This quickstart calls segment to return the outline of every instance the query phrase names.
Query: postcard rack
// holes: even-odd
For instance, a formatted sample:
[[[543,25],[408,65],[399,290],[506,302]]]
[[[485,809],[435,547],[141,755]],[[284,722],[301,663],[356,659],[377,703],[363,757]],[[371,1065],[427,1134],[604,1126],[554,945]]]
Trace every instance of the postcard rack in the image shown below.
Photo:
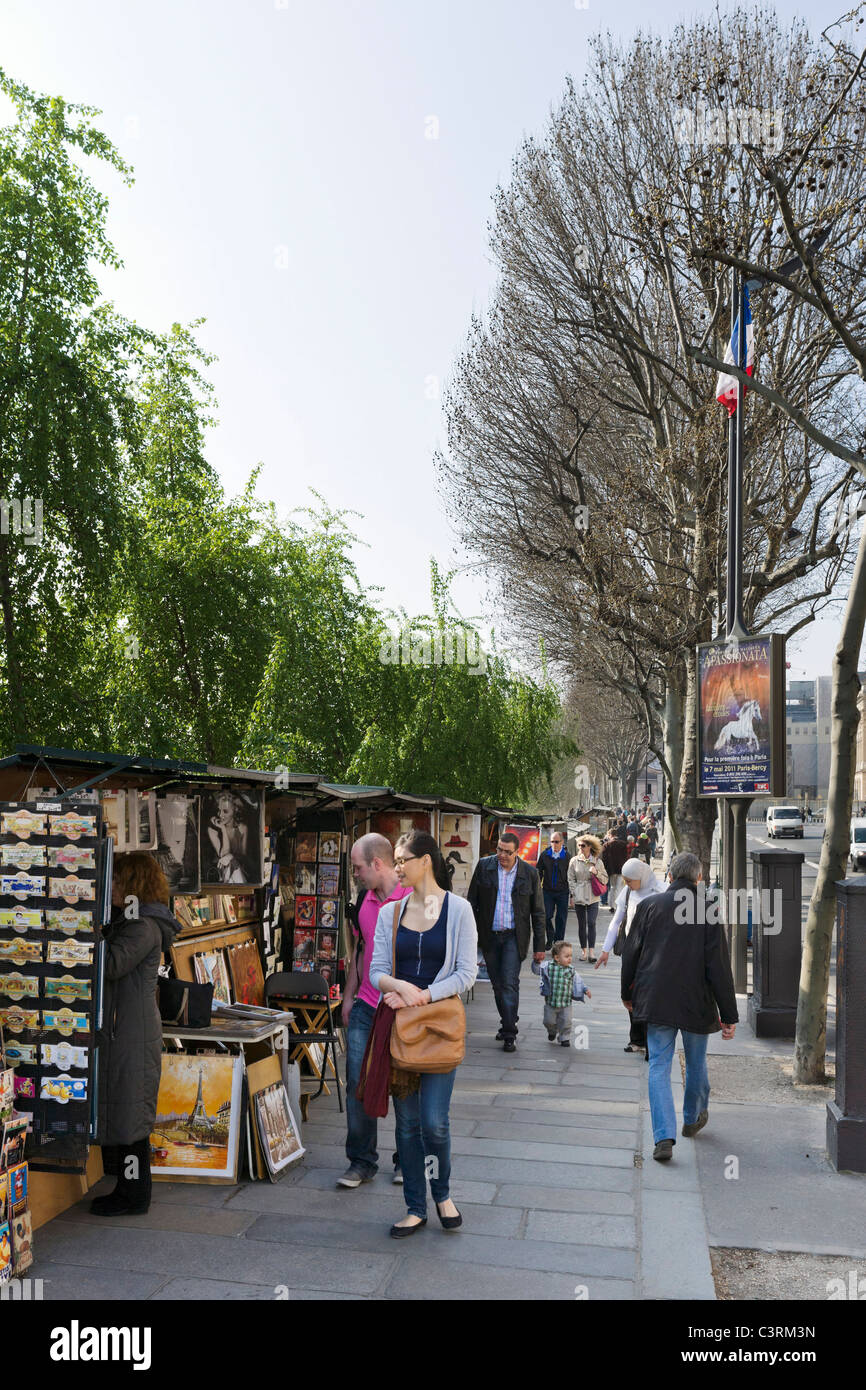
[[[100,1023],[104,946],[100,932],[109,910],[113,842],[104,836],[100,807],[92,801],[42,798],[31,801],[0,802],[0,1015],[6,1035],[6,1053],[15,1068],[15,1108],[31,1115],[26,1157],[35,1171],[84,1173],[89,1141],[95,1130],[97,1091],[96,1036]]]

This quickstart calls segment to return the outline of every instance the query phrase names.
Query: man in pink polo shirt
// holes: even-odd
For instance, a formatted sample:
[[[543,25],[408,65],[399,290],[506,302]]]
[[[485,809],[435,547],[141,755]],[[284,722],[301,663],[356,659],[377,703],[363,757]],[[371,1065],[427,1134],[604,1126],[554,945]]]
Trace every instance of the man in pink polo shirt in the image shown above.
[[[372,1180],[378,1170],[377,1121],[367,1115],[356,1094],[363,1058],[380,995],[369,983],[369,967],[372,956],[374,934],[379,913],[385,903],[400,900],[412,892],[410,886],[400,886],[395,870],[393,850],[389,840],[380,834],[371,833],[363,836],[354,844],[351,853],[352,871],[361,889],[355,915],[357,949],[362,949],[361,974],[363,981],[358,990],[347,1024],[346,1087],[348,1129],[346,1147],[349,1168],[337,1183],[337,1187],[352,1189]],[[394,1154],[394,1182],[403,1180]]]

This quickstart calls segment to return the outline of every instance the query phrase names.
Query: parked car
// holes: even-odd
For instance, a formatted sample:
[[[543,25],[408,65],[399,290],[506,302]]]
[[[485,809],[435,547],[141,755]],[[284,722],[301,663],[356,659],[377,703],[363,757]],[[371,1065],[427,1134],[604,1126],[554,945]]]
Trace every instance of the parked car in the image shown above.
[[[797,806],[769,806],[766,815],[766,827],[769,838],[776,838],[787,835],[796,838],[804,838],[802,813]]]
[[[852,818],[851,827],[851,838],[849,852],[850,862],[852,870],[856,872],[866,868],[866,817]]]

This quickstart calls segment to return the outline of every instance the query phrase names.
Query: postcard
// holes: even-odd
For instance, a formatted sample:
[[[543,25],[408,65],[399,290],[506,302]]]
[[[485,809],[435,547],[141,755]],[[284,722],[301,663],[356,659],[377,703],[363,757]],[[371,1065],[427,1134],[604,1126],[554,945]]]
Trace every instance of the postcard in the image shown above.
[[[338,864],[340,853],[340,832],[336,830],[329,830],[318,833],[318,860]]]
[[[25,1272],[33,1264],[32,1237],[32,1221],[30,1209],[25,1209],[21,1214],[12,1217],[10,1222],[12,1245],[12,1267],[16,1276]]]
[[[3,834],[13,834],[25,839],[32,835],[44,835],[46,831],[46,815],[35,814],[22,808],[15,810],[8,810],[0,813],[0,828]]]
[[[90,1033],[90,1021],[87,1014],[74,1012],[66,1007],[55,1011],[44,1011],[43,1016],[43,1025],[46,1030],[55,1030],[68,1037],[74,1032]]]
[[[37,1044],[25,1044],[17,1040],[11,1041],[7,1039],[5,1047],[7,1061],[28,1065],[36,1065],[38,1061]]]
[[[318,925],[323,928],[336,928],[338,917],[338,900],[333,897],[319,897],[318,902]]]
[[[12,1276],[12,1249],[10,1228],[8,1222],[0,1225],[0,1285],[10,1281]]]
[[[26,1136],[31,1119],[28,1114],[5,1120],[2,1129],[2,1143],[0,1143],[0,1166],[8,1171],[23,1161]]]
[[[297,895],[295,902],[295,922],[298,927],[310,927],[316,925],[316,898],[312,896],[305,896]]]
[[[316,870],[315,865],[296,863],[294,873],[294,885],[296,893],[307,894],[315,894],[316,886]]]
[[[0,994],[4,994],[14,999],[20,999],[26,996],[38,998],[39,994],[39,976],[22,976],[18,971],[8,974],[0,975]]]
[[[8,1118],[13,1107],[15,1074],[14,1068],[6,1068],[0,1071],[0,1116]]]
[[[49,846],[47,850],[49,868],[62,868],[72,872],[81,869],[95,869],[94,849],[72,845],[58,846]]]
[[[67,940],[60,942],[52,941],[48,943],[47,956],[47,963],[58,962],[67,966],[82,965],[88,966],[92,964],[93,950],[93,943],[87,941]]]
[[[317,934],[317,956],[322,959],[333,960],[336,958],[336,950],[337,936],[336,931],[319,930]]]
[[[89,979],[80,979],[67,974],[62,976],[45,978],[45,999],[60,998],[69,1002],[77,1000],[87,1000],[91,998],[91,983]]]
[[[315,972],[321,975],[329,987],[335,984],[336,980],[336,962],[331,959],[316,957]]]
[[[296,862],[316,863],[318,853],[318,836],[316,832],[298,832],[296,839],[296,845],[295,858]]]
[[[25,1029],[39,1029],[39,1010],[22,1009],[20,1005],[9,1007],[0,1007],[0,1021],[8,1031],[15,1033],[21,1032]]]
[[[63,879],[51,877],[49,881],[49,896],[62,898],[67,901],[72,902],[80,900],[93,900],[95,896],[95,879],[83,879],[73,876]]]
[[[22,898],[30,896],[40,897],[45,895],[45,877],[33,876],[26,873],[19,873],[12,875],[0,875],[0,894],[6,894]]]
[[[53,1101],[62,1104],[66,1104],[71,1100],[82,1101],[87,1099],[87,1078],[72,1078],[67,1073],[56,1076],[43,1076],[40,1093],[40,1099]]]
[[[71,840],[84,836],[92,837],[96,835],[96,816],[68,812],[49,816],[49,833],[53,836],[61,835]]]
[[[25,870],[29,870],[33,867],[46,867],[46,847],[42,845],[31,844],[24,841],[0,845],[0,863],[3,867],[12,866]]]
[[[26,1162],[22,1162],[8,1170],[8,1195],[10,1207],[13,1209],[28,1199],[28,1166]]]
[[[42,962],[42,945],[41,941],[19,940],[13,938],[9,940],[0,940],[0,965],[7,961],[22,965],[28,962]]]
[[[39,929],[42,925],[42,915],[40,910],[27,908],[0,908],[0,927],[9,927],[17,932],[22,933],[32,929]]]
[[[313,962],[315,957],[315,931],[311,929],[302,929],[296,928],[293,934],[293,956],[296,968],[300,968],[297,962],[304,961]]]
[[[339,865],[320,864],[318,870],[318,880],[317,893],[323,895],[336,896],[339,892]]]
[[[69,935],[79,932],[94,933],[94,925],[91,910],[77,910],[71,907],[60,909],[45,908],[46,928],[50,930],[59,930]]]
[[[5,1172],[0,1172],[0,1225],[4,1224],[8,1221],[9,1211],[8,1186],[8,1174]]]
[[[308,959],[298,959],[296,955],[293,961],[292,969],[297,972],[306,973],[311,973],[315,972],[315,960],[314,956]]]
[[[35,1077],[27,1076],[22,1074],[15,1077],[14,1086],[15,1097],[21,1096],[27,1098],[35,1098]]]

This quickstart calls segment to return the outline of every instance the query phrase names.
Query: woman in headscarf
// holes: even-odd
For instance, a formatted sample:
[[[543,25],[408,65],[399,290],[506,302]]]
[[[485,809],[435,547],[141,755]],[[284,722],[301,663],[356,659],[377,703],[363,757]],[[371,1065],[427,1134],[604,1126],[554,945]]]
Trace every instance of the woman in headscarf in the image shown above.
[[[577,916],[582,961],[587,959],[587,944],[589,948],[589,962],[596,960],[593,954],[596,941],[596,922],[600,899],[608,880],[608,873],[601,859],[602,844],[598,837],[586,833],[578,839],[576,855],[571,859],[568,869],[568,883]]]
[[[633,857],[626,861],[622,869],[624,885],[617,898],[616,907],[595,968],[605,965],[616,941],[620,926],[624,922],[625,936],[629,933],[639,904],[653,894],[665,891],[665,886],[656,876],[649,865],[644,860]],[[649,1056],[646,1043],[646,1024],[635,1021],[629,1012],[630,1030],[628,1045],[623,1049],[627,1052],[643,1052],[647,1061]]]

